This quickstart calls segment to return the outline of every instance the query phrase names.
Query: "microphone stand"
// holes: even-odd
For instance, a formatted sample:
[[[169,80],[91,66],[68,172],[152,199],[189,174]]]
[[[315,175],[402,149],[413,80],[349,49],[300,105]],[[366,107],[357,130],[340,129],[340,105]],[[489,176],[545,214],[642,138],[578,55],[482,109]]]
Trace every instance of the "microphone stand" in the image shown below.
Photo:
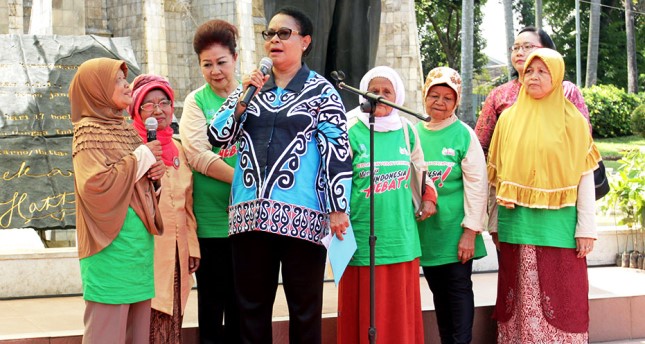
[[[377,238],[375,235],[374,218],[374,180],[375,176],[374,151],[374,126],[375,120],[374,113],[377,103],[381,103],[412,115],[424,121],[429,121],[430,117],[426,115],[417,113],[391,102],[376,94],[362,91],[344,83],[345,76],[342,71],[332,71],[331,76],[337,83],[338,88],[363,97],[367,99],[367,102],[360,104],[362,112],[369,112],[369,127],[370,133],[369,137],[370,143],[370,161],[369,165],[370,173],[370,233],[369,237],[370,259],[370,264],[369,268],[370,274],[370,326],[368,330],[368,337],[371,344],[376,343],[376,335],[377,333],[375,321],[376,314],[375,299],[376,290],[375,283],[375,246]]]

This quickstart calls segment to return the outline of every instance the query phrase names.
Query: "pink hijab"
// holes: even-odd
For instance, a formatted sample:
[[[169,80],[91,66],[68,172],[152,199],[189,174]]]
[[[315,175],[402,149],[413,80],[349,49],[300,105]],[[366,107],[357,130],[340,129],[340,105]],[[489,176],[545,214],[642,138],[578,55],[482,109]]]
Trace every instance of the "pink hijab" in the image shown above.
[[[147,131],[140,112],[140,107],[146,95],[153,90],[158,89],[164,92],[168,97],[171,102],[172,111],[174,114],[174,93],[168,81],[160,76],[149,74],[143,74],[136,77],[133,81],[131,85],[133,101],[128,108],[128,112],[131,116],[133,120],[133,125],[145,143],[147,142]],[[170,166],[179,167],[178,150],[174,143],[172,142],[173,130],[169,125],[165,129],[157,131],[157,139],[162,145],[162,159],[166,166]]]

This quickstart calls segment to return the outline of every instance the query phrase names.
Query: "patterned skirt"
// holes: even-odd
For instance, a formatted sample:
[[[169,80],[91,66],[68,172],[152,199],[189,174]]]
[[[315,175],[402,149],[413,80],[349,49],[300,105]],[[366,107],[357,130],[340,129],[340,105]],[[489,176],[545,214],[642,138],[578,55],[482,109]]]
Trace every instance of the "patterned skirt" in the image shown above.
[[[505,259],[505,252],[510,253],[508,249],[516,250],[516,258],[520,259],[517,267],[516,284],[508,287],[508,293],[498,293],[498,302],[496,313],[498,320],[498,343],[512,344],[543,343],[565,343],[569,344],[588,343],[588,332],[569,332],[553,325],[563,325],[568,321],[564,315],[558,319],[557,314],[561,314],[567,311],[555,312],[556,308],[574,308],[588,312],[588,301],[584,302],[583,298],[579,298],[577,303],[550,302],[560,299],[566,298],[566,295],[556,295],[561,291],[568,288],[564,286],[553,289],[546,287],[549,292],[544,292],[541,287],[546,283],[541,283],[542,279],[538,271],[542,266],[538,261],[538,249],[542,255],[549,254],[540,251],[545,248],[528,245],[513,245],[506,244],[502,248],[501,258]],[[584,283],[578,286],[578,290],[574,293],[584,293],[584,301],[587,297],[588,283],[586,279],[586,262],[585,264]],[[581,274],[569,271],[570,275],[566,273],[557,277],[565,280],[575,278]],[[504,304],[505,314],[512,314],[508,320],[504,321],[499,319],[504,312],[500,310],[500,304]],[[585,320],[583,314],[577,316],[584,325]],[[551,275],[554,271],[544,271],[541,273]],[[568,250],[566,249],[548,248],[547,252],[551,250]],[[504,280],[500,279],[502,288],[497,289],[503,289]],[[499,296],[505,296],[501,301]],[[567,294],[566,290],[560,294]],[[574,320],[577,315],[573,314]],[[588,316],[586,322],[588,327]],[[587,285],[586,290],[583,285]]]
[[[183,317],[181,313],[181,295],[180,268],[178,254],[176,252],[173,294],[173,314],[171,315],[152,309],[151,314],[150,339],[150,343],[159,344],[173,344],[182,343],[181,336]]]

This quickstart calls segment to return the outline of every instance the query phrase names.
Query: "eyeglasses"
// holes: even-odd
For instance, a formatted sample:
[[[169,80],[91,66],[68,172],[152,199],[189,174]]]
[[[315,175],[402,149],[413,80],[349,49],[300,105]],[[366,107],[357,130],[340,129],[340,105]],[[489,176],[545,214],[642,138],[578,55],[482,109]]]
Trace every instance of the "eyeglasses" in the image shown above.
[[[297,31],[287,28],[282,28],[277,31],[270,29],[272,30],[266,30],[262,31],[262,35],[265,41],[269,41],[277,34],[278,38],[281,40],[286,40],[290,38],[292,33],[295,34],[299,35],[301,34]]]
[[[170,100],[163,100],[158,103],[155,103],[157,104],[151,102],[145,103],[140,106],[140,109],[145,112],[152,112],[157,108],[161,109],[162,111],[165,110],[169,109],[172,104]]]
[[[518,45],[514,45],[511,47],[509,49],[510,52],[518,52],[520,49],[524,51],[525,52],[530,51],[536,48],[541,48],[543,47],[539,45],[535,45],[531,43],[523,43],[525,44]]]

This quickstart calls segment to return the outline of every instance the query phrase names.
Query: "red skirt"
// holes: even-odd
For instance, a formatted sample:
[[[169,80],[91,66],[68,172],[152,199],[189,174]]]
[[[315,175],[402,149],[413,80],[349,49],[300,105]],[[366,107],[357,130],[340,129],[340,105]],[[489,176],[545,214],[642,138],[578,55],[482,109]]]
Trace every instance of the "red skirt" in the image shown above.
[[[382,343],[424,343],[424,339],[419,280],[419,259],[408,262],[376,266],[375,284],[376,292],[375,302],[377,342]],[[368,331],[370,324],[370,278],[369,267],[357,267],[349,266],[344,273],[339,286],[337,329],[337,344],[356,344],[369,343]]]

